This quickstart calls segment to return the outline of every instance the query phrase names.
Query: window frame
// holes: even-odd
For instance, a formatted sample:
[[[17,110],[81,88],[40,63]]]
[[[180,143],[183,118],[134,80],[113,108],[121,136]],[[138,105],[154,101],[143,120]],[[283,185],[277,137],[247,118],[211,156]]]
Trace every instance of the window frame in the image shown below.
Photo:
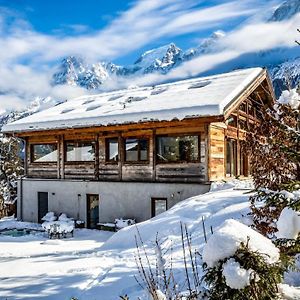
[[[157,165],[160,164],[181,164],[188,163],[186,164],[195,163],[200,163],[201,161],[201,134],[191,133],[181,134],[171,133],[173,134],[157,135],[156,134],[155,141],[156,146],[155,149],[155,160]],[[196,160],[189,161],[183,160],[169,161],[165,161],[158,159],[158,148],[157,150],[158,144],[158,139],[161,137],[183,137],[185,136],[196,136],[198,139],[198,159]]]
[[[151,218],[152,218],[156,216],[158,215],[155,215],[155,201],[157,200],[161,200],[165,201],[166,205],[166,212],[169,208],[168,207],[168,198],[166,197],[151,197]]]
[[[95,163],[96,159],[96,144],[97,142],[93,140],[65,140],[64,143],[64,163],[68,165],[69,164],[88,164]],[[72,161],[67,160],[67,144],[69,143],[73,143],[78,145],[80,143],[91,143],[93,146],[94,144],[94,159],[92,160],[76,160]]]
[[[59,157],[58,153],[59,145],[58,147],[58,142],[42,142],[40,143],[30,143],[30,163],[35,164],[50,164],[48,163],[57,164],[58,162]],[[34,161],[34,146],[38,146],[36,145],[54,145],[55,147],[55,151],[57,151],[57,157],[56,161],[43,161],[37,162],[39,161]]]
[[[225,139],[225,147],[226,151],[225,156],[225,177],[232,178],[238,176],[238,141],[239,140],[227,137]],[[230,153],[230,160],[231,158],[230,165],[230,173],[227,172],[227,162],[228,164],[227,158],[228,152],[227,143],[230,141],[235,143],[235,153],[233,152]],[[232,167],[231,169],[232,163],[233,161],[234,163],[234,172],[232,172]],[[234,148],[232,148],[233,150],[234,150]]]
[[[108,164],[112,164],[116,165],[117,164],[121,161],[120,156],[120,148],[119,137],[108,137],[110,138],[105,138],[105,163]],[[118,145],[118,159],[116,160],[109,159],[109,141],[112,140],[116,140]]]
[[[129,136],[123,138],[123,160],[124,164],[133,164],[131,165],[138,164],[149,164],[150,160],[150,138],[145,136]],[[139,141],[142,140],[146,140],[147,142],[147,158],[146,160],[142,160],[140,159],[141,155],[140,146],[140,142],[138,142],[138,160],[134,161],[127,161],[126,158],[127,154],[126,145],[126,140],[128,140],[129,139],[135,139]]]

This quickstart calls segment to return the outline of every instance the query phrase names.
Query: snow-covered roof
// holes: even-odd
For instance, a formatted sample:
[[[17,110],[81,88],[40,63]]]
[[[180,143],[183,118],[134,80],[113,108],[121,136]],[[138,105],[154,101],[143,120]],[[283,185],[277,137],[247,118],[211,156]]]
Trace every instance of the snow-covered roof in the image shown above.
[[[153,87],[146,87],[116,91],[112,92],[95,95],[84,96],[69,100],[61,104],[6,125],[2,129],[3,132],[20,132],[95,126],[102,126],[142,122],[153,121],[167,121],[175,119],[181,120],[187,118],[207,116],[216,116],[223,115],[227,107],[233,103],[236,99],[262,72],[263,68],[251,68],[213,76],[184,80],[176,82],[158,85]]]

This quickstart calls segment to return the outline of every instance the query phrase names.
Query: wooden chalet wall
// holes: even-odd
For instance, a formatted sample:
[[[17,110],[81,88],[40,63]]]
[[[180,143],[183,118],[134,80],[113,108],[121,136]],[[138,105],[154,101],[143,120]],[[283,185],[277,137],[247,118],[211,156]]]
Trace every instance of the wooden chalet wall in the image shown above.
[[[273,103],[275,98],[270,81],[265,70],[254,82],[252,82],[230,106],[224,108],[224,116],[206,117],[166,122],[149,122],[134,124],[76,129],[66,129],[52,131],[28,132],[17,135],[26,140],[26,152],[27,156],[25,167],[27,177],[40,178],[77,179],[103,181],[135,181],[158,182],[178,182],[205,183],[226,178],[228,162],[227,141],[234,141],[235,149],[235,172],[229,176],[248,175],[248,159],[244,157],[241,141],[245,139],[247,131],[251,131],[252,125],[262,122],[260,112],[264,107]],[[199,151],[200,161],[192,163],[158,163],[156,157],[156,136],[169,136],[174,135],[200,135]],[[66,162],[64,145],[66,141],[76,141],[93,141],[95,145],[95,160],[90,162]],[[124,138],[138,138],[148,138],[149,144],[148,151],[149,155],[147,163],[124,162]],[[58,161],[54,163],[32,163],[30,153],[31,145],[36,143],[56,143],[58,147]],[[109,138],[119,139],[119,161],[114,163],[106,161],[106,141]]]
[[[80,129],[53,131],[37,133],[30,133],[27,137],[23,137],[26,141],[26,176],[33,178],[76,179],[108,181],[128,181],[151,182],[180,182],[203,183],[208,181],[208,171],[207,166],[208,158],[207,154],[208,134],[208,122],[204,119],[202,120],[198,119],[184,122],[167,122],[153,123],[153,128],[149,129],[149,127],[142,128],[138,125],[132,126],[115,126],[106,131],[104,127],[100,128]],[[200,139],[199,151],[200,161],[193,163],[158,163],[156,160],[156,136],[175,135],[199,135]],[[65,157],[65,142],[74,140],[79,141],[95,141],[95,160],[90,162],[66,162]],[[137,138],[141,137],[149,139],[149,160],[145,163],[124,162],[124,138]],[[58,163],[46,162],[40,163],[32,162],[31,155],[31,145],[36,144],[46,144],[53,143],[57,144],[58,152]],[[119,138],[119,161],[116,163],[106,162],[106,138]]]
[[[266,75],[262,80],[254,82],[252,87],[248,88],[236,103],[233,107],[232,105],[225,115],[225,122],[218,122],[210,123],[208,133],[208,138],[209,142],[208,147],[209,151],[208,156],[208,171],[209,180],[212,181],[223,179],[231,176],[227,174],[226,163],[227,150],[226,143],[228,140],[232,140],[236,142],[236,155],[235,176],[246,177],[250,175],[250,162],[245,150],[242,146],[243,142],[246,138],[247,132],[251,130],[255,124],[259,124],[264,121],[261,118],[261,111],[266,107],[270,105],[274,102],[275,97],[268,78]]]

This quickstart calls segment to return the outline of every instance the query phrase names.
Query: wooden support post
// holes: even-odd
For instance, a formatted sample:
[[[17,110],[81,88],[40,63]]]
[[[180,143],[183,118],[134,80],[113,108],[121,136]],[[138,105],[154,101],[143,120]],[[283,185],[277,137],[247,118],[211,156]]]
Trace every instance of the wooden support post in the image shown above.
[[[99,157],[99,134],[96,134],[95,139],[95,155],[94,170],[95,180],[99,180],[99,169],[100,165],[98,164],[100,164]]]

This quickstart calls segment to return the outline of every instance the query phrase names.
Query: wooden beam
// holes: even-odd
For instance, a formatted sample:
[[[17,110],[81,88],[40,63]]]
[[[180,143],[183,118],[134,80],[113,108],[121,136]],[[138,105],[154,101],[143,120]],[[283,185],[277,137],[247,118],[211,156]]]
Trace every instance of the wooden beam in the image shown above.
[[[224,116],[221,115],[217,116],[213,116],[193,118],[186,119],[182,120],[164,121],[148,122],[140,123],[105,126],[93,126],[81,128],[70,128],[50,130],[31,131],[17,132],[14,135],[18,137],[23,137],[27,136],[29,137],[46,136],[56,136],[61,134],[78,136],[76,135],[80,134],[97,133],[104,135],[113,131],[124,131],[148,129],[153,129],[173,127],[196,127],[208,123],[222,121],[224,120]]]

